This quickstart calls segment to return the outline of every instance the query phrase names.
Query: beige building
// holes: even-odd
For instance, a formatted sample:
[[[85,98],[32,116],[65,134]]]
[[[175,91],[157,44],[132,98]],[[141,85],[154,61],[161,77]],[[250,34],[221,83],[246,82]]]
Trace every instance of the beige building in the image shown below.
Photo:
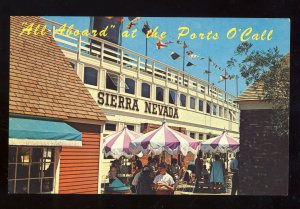
[[[163,120],[167,121],[168,125],[176,127],[184,127],[187,134],[196,139],[203,140],[215,135],[219,135],[224,129],[228,130],[231,135],[235,137],[239,137],[239,108],[237,104],[233,103],[235,97],[214,86],[209,86],[207,82],[163,63],[132,51],[123,47],[98,38],[89,37],[98,43],[92,45],[85,37],[77,36],[68,36],[61,34],[55,34],[54,38],[61,47],[62,51],[69,60],[72,66],[91,94],[101,107],[106,116],[108,121],[103,128],[103,136],[107,135],[121,129],[124,125],[137,132],[142,132],[144,128],[144,124],[161,124]],[[45,20],[51,30],[60,27],[60,24],[47,20]],[[103,173],[107,169],[103,167]]]

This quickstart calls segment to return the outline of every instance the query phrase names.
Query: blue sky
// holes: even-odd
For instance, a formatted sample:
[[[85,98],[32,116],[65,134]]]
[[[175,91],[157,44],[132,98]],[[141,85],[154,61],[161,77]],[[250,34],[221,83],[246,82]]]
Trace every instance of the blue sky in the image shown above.
[[[227,60],[231,58],[238,44],[241,43],[240,34],[247,28],[252,27],[253,31],[252,34],[257,33],[261,34],[265,30],[269,31],[273,30],[272,38],[270,41],[254,40],[249,40],[253,45],[253,49],[258,50],[265,50],[277,46],[282,54],[290,53],[290,23],[289,19],[279,18],[200,18],[166,17],[142,17],[137,21],[137,25],[132,27],[131,31],[136,28],[138,29],[135,38],[122,38],[122,45],[127,48],[145,55],[145,37],[141,30],[147,20],[152,30],[159,25],[158,33],[167,32],[166,38],[162,42],[169,41],[176,42],[179,33],[178,28],[182,26],[186,26],[190,28],[190,32],[188,36],[182,37],[179,39],[186,42],[188,46],[187,50],[191,50],[196,54],[202,57],[208,58],[210,56],[217,65],[225,68]],[[181,45],[174,43],[165,48],[158,50],[156,47],[157,38],[150,38],[148,42],[148,56],[155,59],[182,70],[183,59],[172,60],[170,56],[171,52],[176,52],[181,55],[183,50]],[[74,28],[81,30],[88,29],[90,22],[89,17],[62,17],[46,16],[45,18],[64,24],[65,23],[68,25],[74,24]],[[203,73],[207,68],[208,63],[206,59],[202,60],[198,59],[191,60],[186,55],[186,63],[190,61],[197,66],[185,67],[185,71],[200,78],[207,80],[207,75]],[[211,30],[213,34],[218,33],[220,39],[216,40],[202,40],[198,38],[191,40],[189,35],[193,33],[197,34],[202,33],[207,34]],[[224,82],[218,83],[222,71],[215,69],[211,65],[211,75],[210,80],[217,86],[224,89]],[[227,82],[227,91],[236,96],[236,83],[233,79]],[[234,27],[238,29],[236,37],[231,40],[227,38],[227,31]],[[240,77],[239,82],[239,94],[247,88],[244,79]],[[239,69],[233,69],[227,72],[230,74],[236,74],[240,76]],[[123,30],[127,30],[126,26],[130,21],[124,17]]]

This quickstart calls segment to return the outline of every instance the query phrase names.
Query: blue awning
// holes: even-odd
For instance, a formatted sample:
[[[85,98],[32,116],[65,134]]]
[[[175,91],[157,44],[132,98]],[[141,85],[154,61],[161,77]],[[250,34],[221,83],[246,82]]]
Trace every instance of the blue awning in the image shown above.
[[[47,146],[82,146],[82,133],[73,128],[69,125],[63,122],[59,122],[40,120],[9,117],[9,145]]]

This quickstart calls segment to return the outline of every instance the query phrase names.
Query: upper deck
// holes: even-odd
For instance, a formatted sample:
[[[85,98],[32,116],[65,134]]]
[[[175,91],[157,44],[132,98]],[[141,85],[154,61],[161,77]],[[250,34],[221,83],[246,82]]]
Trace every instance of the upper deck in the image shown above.
[[[65,50],[76,53],[76,59],[80,60],[84,56],[86,61],[91,64],[93,64],[92,58],[99,60],[99,66],[113,70],[120,73],[124,70],[130,71],[133,76],[138,77],[141,75],[152,75],[153,80],[156,79],[163,81],[167,84],[172,84],[173,87],[194,91],[204,94],[209,97],[215,98],[218,100],[223,101],[236,108],[237,104],[233,102],[235,98],[233,95],[211,84],[204,80],[182,71],[159,61],[125,48],[121,46],[99,38],[90,35],[86,36],[89,39],[99,43],[95,44],[79,35],[76,37],[73,35],[59,34],[61,33],[52,34],[53,31],[63,25],[43,18],[46,24],[51,27],[50,31],[59,45]],[[115,50],[111,50],[112,46]]]
[[[233,102],[235,97],[227,92],[210,84],[206,81],[161,62],[105,40],[91,36],[76,36],[57,33],[52,32],[63,25],[46,19],[43,19],[57,43],[62,49],[64,53],[74,65],[75,70],[84,83],[92,95],[102,107],[107,117],[110,121],[117,120],[125,122],[133,121],[139,123],[151,120],[157,121],[157,117],[168,117],[168,121],[175,124],[180,124],[188,126],[195,130],[200,127],[203,127],[203,131],[216,130],[217,132],[225,128],[238,134],[238,117],[239,109],[237,104]],[[96,73],[97,80],[91,85],[86,80],[87,75],[86,68],[92,68]],[[107,77],[112,80],[115,74],[117,78],[116,80],[118,87],[115,89],[107,88]],[[149,98],[141,95],[143,82],[149,84],[150,92]],[[134,87],[133,92],[126,92],[127,85],[126,84],[127,79],[132,80]],[[158,89],[162,91],[162,100],[157,98]],[[130,114],[144,115],[140,119]],[[186,104],[182,105],[181,95],[183,95]],[[170,97],[174,94],[175,101],[170,102]],[[208,113],[207,108],[211,109]]]

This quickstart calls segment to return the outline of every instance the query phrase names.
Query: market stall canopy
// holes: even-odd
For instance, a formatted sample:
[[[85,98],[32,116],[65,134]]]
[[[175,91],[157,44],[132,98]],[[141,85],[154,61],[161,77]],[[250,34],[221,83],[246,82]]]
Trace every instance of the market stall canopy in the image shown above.
[[[205,153],[223,153],[232,152],[236,153],[239,149],[239,139],[229,136],[227,131],[223,131],[223,133],[217,137],[211,138],[203,142],[202,143],[200,147],[201,150]]]
[[[158,155],[165,151],[172,155],[179,154],[183,154],[185,157],[190,150],[193,154],[197,154],[199,147],[200,141],[192,138],[180,132],[174,130],[167,126],[168,125],[164,122],[159,128],[149,132],[137,138],[130,143],[130,149],[133,153],[137,153],[142,152],[143,154],[152,152],[151,153],[155,155]]]
[[[121,157],[121,156],[125,156],[127,158],[131,158],[133,155],[131,151],[129,150],[129,146],[130,142],[142,134],[131,131],[125,126],[123,129],[108,136],[103,139],[104,140],[104,144],[103,149],[104,149],[104,153],[106,157],[111,156],[117,159]],[[136,153],[138,154],[140,158],[141,157],[140,153]]]
[[[40,146],[82,146],[82,134],[78,131],[73,128],[69,125],[63,122],[48,121],[31,119],[19,118],[9,117],[9,145],[17,145]]]

